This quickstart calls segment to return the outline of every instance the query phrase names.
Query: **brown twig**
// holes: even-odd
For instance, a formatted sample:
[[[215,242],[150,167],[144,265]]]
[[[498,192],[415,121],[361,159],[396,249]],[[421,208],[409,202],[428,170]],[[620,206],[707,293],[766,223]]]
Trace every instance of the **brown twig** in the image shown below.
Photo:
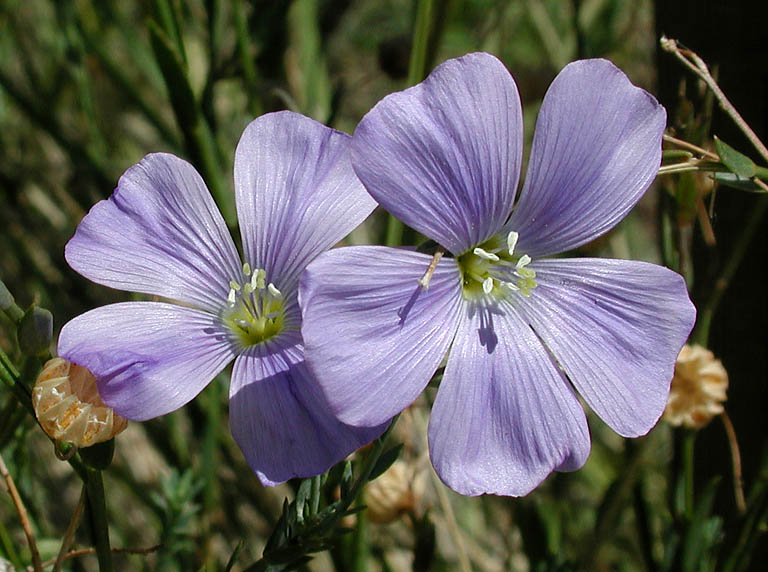
[[[664,141],[676,146],[709,158],[715,161],[721,160],[717,154],[689,142],[679,139],[664,133],[663,138]]]
[[[724,425],[731,453],[733,469],[733,481],[735,500],[737,509],[741,515],[745,514],[747,509],[744,494],[740,452],[734,427],[727,413],[723,411],[720,416]]]
[[[164,545],[160,544],[145,548],[112,548],[111,553],[135,554],[142,555],[149,554],[158,550]],[[78,549],[65,553],[64,560],[86,555],[96,554],[96,548],[89,548]],[[49,566],[55,563],[56,559],[51,559],[44,562],[43,567]],[[27,568],[27,572],[31,572],[33,568]]]
[[[688,49],[681,47],[677,40],[671,39],[663,36],[660,41],[661,48],[671,53],[707,85],[714,95],[723,111],[730,116],[733,121],[750,141],[764,160],[768,162],[768,150],[762,142],[727,98],[711,74],[705,62],[694,52]]]
[[[74,534],[77,529],[85,504],[86,489],[83,487],[79,500],[62,541],[59,553],[55,560],[54,566],[52,572],[59,572],[62,564],[66,557],[66,555],[72,544]]]
[[[0,456],[0,472],[6,483],[11,497],[14,504],[27,539],[32,559],[34,572],[42,572],[42,564],[39,552],[36,545],[34,534],[31,527],[26,509],[20,496],[12,477],[7,468],[1,455]]]

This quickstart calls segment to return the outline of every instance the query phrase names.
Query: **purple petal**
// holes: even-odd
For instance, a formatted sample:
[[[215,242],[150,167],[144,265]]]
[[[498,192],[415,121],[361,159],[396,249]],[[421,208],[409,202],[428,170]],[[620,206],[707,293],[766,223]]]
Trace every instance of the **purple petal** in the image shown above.
[[[178,409],[196,396],[235,356],[234,346],[215,316],[198,310],[159,302],[130,302],[110,305],[94,309],[73,319],[62,328],[58,344],[58,356],[87,368],[97,377],[99,393],[107,404],[114,408],[117,413],[129,419],[140,421],[159,416]]]
[[[432,410],[429,428],[430,457],[440,478],[450,487],[461,494],[474,496],[485,493],[519,496],[529,493],[554,470],[575,470],[584,464],[590,452],[589,433],[584,413],[575,394],[532,331],[509,305],[490,310],[473,308],[462,322],[450,352],[447,367]]]
[[[566,251],[586,243],[613,228],[629,212],[655,178],[661,159],[661,139],[666,121],[666,111],[650,94],[632,84],[623,72],[606,60],[584,60],[572,63],[565,67],[549,88],[539,114],[524,189],[507,227],[519,233],[519,250],[534,257]]]
[[[537,260],[529,266],[535,270],[538,284],[529,298],[521,299],[518,309],[549,348],[577,389],[596,413],[619,434],[630,437],[643,435],[652,428],[664,410],[677,356],[694,323],[696,310],[689,299],[683,278],[669,269],[644,262],[598,259]]]
[[[243,134],[237,148],[235,160],[235,187],[241,233],[246,256],[251,265],[266,270],[268,279],[282,290],[294,285],[304,267],[320,253],[330,248],[363,221],[374,209],[375,203],[353,172],[347,151],[351,140],[350,136],[326,127],[316,121],[292,112],[278,112],[264,115],[250,123]]]
[[[481,243],[498,231],[508,216],[513,203],[520,172],[523,127],[520,101],[514,80],[500,61],[488,54],[476,53],[448,61],[436,68],[424,82],[407,90],[387,96],[362,119],[354,134],[352,152],[355,171],[377,201],[392,214],[457,255]]]
[[[74,236],[66,246],[65,255],[70,266],[90,280],[113,288],[162,296],[215,312],[226,302],[230,280],[240,276],[239,257],[225,224],[201,177],[189,163],[170,154],[151,154],[125,172],[112,196],[96,204],[81,222]]]
[[[431,256],[407,250],[364,246],[337,249],[324,254],[309,266],[302,277],[299,298],[303,313],[302,331],[307,362],[335,413],[343,422],[358,426],[374,426],[383,423],[412,403],[427,384],[440,363],[455,333],[462,304],[459,272],[454,260],[443,258],[438,265],[428,290],[417,283],[429,265]]]
[[[375,428],[357,428],[342,424],[332,415],[304,364],[299,334],[295,333],[251,348],[235,361],[230,391],[230,426],[235,439],[242,450],[249,464],[264,485],[275,485],[295,477],[308,477],[322,473],[355,450],[377,438],[386,429],[386,424]]]

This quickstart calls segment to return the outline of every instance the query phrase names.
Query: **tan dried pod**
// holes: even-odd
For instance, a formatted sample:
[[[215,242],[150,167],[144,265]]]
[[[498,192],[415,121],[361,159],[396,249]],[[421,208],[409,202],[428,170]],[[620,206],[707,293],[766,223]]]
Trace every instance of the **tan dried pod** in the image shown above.
[[[53,358],[45,364],[37,379],[32,392],[32,401],[38,420],[46,433],[56,441],[69,442],[79,447],[87,447],[110,439],[125,429],[128,421],[119,416],[102,401],[97,389],[95,376],[86,368],[69,362],[61,358]]]
[[[704,427],[713,417],[722,413],[728,385],[728,375],[720,360],[715,359],[713,353],[700,345],[689,345],[685,344],[678,356],[670,389],[670,393],[664,415],[665,420],[675,426],[683,425],[689,428],[696,429]]]
[[[367,514],[370,521],[378,523],[388,523],[393,521],[404,513],[414,511],[424,492],[426,473],[417,469],[415,465],[406,461],[398,460],[377,479],[371,482],[365,489],[365,502],[367,506]]]

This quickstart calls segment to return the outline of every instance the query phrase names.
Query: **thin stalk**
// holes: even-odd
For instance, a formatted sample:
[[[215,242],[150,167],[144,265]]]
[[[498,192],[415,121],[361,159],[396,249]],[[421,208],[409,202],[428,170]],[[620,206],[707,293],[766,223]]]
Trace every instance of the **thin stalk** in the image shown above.
[[[3,554],[7,557],[15,569],[22,569],[23,565],[12,540],[2,521],[0,521],[0,547],[2,547]]]
[[[409,86],[415,85],[424,79],[427,75],[428,51],[432,30],[434,6],[434,0],[419,0],[412,38],[412,45],[407,82]],[[398,246],[402,244],[404,228],[403,223],[393,216],[389,215],[387,225],[385,242],[387,246]]]
[[[352,572],[366,572],[369,568],[368,564],[369,558],[368,535],[368,530],[366,512],[362,511],[355,515],[356,521],[352,546],[353,552]]]
[[[113,182],[113,178],[101,157],[90,149],[79,144],[65,135],[62,127],[49,108],[42,106],[24,93],[0,67],[0,86],[32,123],[50,135],[63,151],[69,155],[75,164],[85,164],[94,175],[96,185],[102,188],[110,188]]]
[[[62,539],[61,546],[55,562],[53,568],[52,572],[59,572],[66,556],[70,548],[82,514],[85,505],[86,489],[84,485],[80,497],[72,516],[69,524]]]
[[[42,563],[28,516],[27,512],[14,481],[7,468],[1,454],[0,457],[0,475],[5,481],[10,495],[17,512],[20,521],[25,534],[32,558],[33,566],[35,572],[42,572]]]
[[[456,549],[460,572],[471,572],[472,568],[465,544],[465,539],[458,525],[446,488],[439,479],[437,475],[434,471],[430,471],[430,475],[433,481],[434,487],[438,494],[438,497],[448,530],[450,536]]]
[[[35,415],[31,400],[31,395],[29,389],[23,384],[18,382],[19,378],[19,372],[4,352],[0,347],[0,378],[10,389],[18,400],[33,416]]]
[[[663,50],[671,53],[707,85],[717,100],[721,108],[734,122],[754,146],[764,160],[768,162],[768,150],[762,142],[727,98],[711,74],[705,62],[694,52],[688,49],[681,48],[677,41],[666,37],[662,37],[660,43]]]
[[[251,50],[251,41],[247,26],[247,21],[242,0],[232,0],[232,8],[235,27],[238,54],[240,59],[248,101],[249,109],[254,118],[262,114],[261,104],[258,95],[258,80],[255,66]]]
[[[126,96],[142,113],[156,129],[164,141],[175,150],[181,149],[178,136],[171,126],[166,122],[150,103],[146,101],[141,91],[137,88],[138,84],[133,78],[129,78],[122,67],[115,62],[104,47],[104,43],[100,39],[94,38],[81,16],[79,28],[83,40],[90,53],[95,55],[105,72],[115,83]]]
[[[768,200],[761,200],[756,202],[750,213],[739,237],[732,249],[727,261],[715,283],[713,291],[707,301],[699,310],[699,316],[697,324],[691,337],[693,341],[707,347],[709,331],[713,317],[721,300],[746,253],[754,235],[760,226],[768,204]]]
[[[693,517],[695,508],[694,483],[694,450],[696,433],[691,430],[685,430],[682,439],[682,445],[681,449],[684,493],[684,513],[687,521],[690,522]]]
[[[313,477],[312,483],[312,487],[311,500],[312,501],[310,509],[313,516],[317,514],[319,510],[319,506],[321,494],[321,475],[316,475],[318,476]]]
[[[717,154],[701,147],[683,140],[674,137],[664,133],[663,138],[664,141],[686,150],[699,154],[712,160],[719,162],[720,158]]]
[[[747,508],[743,488],[743,484],[741,460],[741,456],[735,429],[725,409],[720,415],[727,437],[731,454],[732,461],[733,481],[734,495],[737,509],[741,515],[745,515]]]
[[[88,519],[99,565],[100,572],[112,572],[113,566],[110,545],[106,504],[102,475],[101,471],[87,467],[86,472],[86,478],[85,483],[87,495],[87,507]]]
[[[621,473],[617,478],[616,483],[611,488],[610,496],[606,495],[601,512],[601,517],[595,525],[593,536],[583,556],[582,563],[585,569],[592,569],[599,549],[607,543],[615,533],[617,524],[623,510],[632,500],[632,494],[642,470],[648,451],[655,442],[652,438],[647,437],[639,442],[627,442],[628,458]]]

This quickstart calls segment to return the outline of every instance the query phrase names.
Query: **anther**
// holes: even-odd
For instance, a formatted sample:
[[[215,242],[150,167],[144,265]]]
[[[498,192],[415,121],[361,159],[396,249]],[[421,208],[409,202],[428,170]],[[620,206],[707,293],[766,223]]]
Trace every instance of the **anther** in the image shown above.
[[[496,254],[488,252],[480,247],[476,247],[473,251],[474,254],[483,259],[496,262],[500,260]]]
[[[265,287],[266,271],[263,269],[256,269],[252,276],[251,283],[254,289],[264,289]]]
[[[229,306],[233,306],[235,305],[236,297],[235,290],[234,288],[230,288],[230,290],[227,299]]]
[[[240,291],[241,287],[238,283],[234,281],[230,281],[229,284],[230,288],[236,291]]]
[[[489,276],[483,282],[482,287],[485,294],[490,294],[493,288],[493,278]]]
[[[507,237],[507,244],[510,257],[514,254],[514,250],[517,244],[519,237],[519,233],[514,231],[510,231]]]
[[[242,269],[243,269],[243,273],[247,276],[250,276],[251,274],[251,268],[250,264],[246,262],[245,264],[244,262]]]
[[[516,264],[516,268],[519,270],[523,268],[528,265],[531,261],[532,260],[529,255],[525,254],[518,260]]]
[[[267,287],[268,292],[275,298],[279,300],[283,299],[282,298],[282,294],[279,289],[278,289],[271,283],[269,283]]]

